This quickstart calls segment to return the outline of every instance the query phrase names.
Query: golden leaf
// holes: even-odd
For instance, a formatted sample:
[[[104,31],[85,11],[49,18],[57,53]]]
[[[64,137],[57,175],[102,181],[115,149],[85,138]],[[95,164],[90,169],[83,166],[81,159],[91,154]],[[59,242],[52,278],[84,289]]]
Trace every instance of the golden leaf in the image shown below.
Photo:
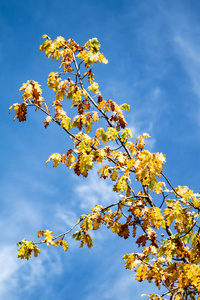
[[[68,245],[64,239],[63,239],[60,244],[61,244],[62,247],[64,251],[67,251],[68,249]]]
[[[52,119],[51,116],[47,116],[44,122],[45,129],[46,128],[47,128],[49,124],[49,123]]]

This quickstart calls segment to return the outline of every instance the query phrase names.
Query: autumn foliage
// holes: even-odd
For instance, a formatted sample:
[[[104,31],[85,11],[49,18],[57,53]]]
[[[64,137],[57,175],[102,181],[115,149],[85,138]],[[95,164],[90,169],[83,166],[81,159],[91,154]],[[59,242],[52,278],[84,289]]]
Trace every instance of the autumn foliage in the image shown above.
[[[127,269],[135,269],[135,280],[153,282],[159,289],[163,286],[167,290],[161,295],[151,294],[148,299],[200,299],[200,234],[199,222],[200,196],[185,186],[174,187],[163,173],[163,167],[167,158],[161,153],[152,153],[145,148],[145,140],[151,137],[147,133],[135,138],[127,125],[123,111],[130,111],[127,103],[119,105],[111,99],[105,100],[99,89],[99,85],[94,79],[93,67],[96,62],[107,64],[107,60],[100,51],[100,44],[97,38],[90,39],[84,46],[80,46],[72,39],[66,40],[62,37],[57,37],[54,41],[44,34],[45,41],[40,47],[47,57],[60,62],[61,72],[51,72],[48,77],[47,85],[55,94],[55,100],[51,103],[47,103],[42,96],[42,90],[37,81],[29,80],[21,86],[23,102],[14,104],[9,108],[15,110],[15,116],[20,122],[26,121],[28,108],[32,106],[45,114],[44,127],[46,128],[52,123],[56,123],[73,140],[73,146],[63,154],[55,153],[51,154],[46,163],[52,160],[54,168],[63,163],[79,176],[87,177],[89,171],[93,169],[94,165],[99,165],[98,171],[99,177],[105,179],[110,178],[113,183],[113,191],[119,195],[119,201],[106,207],[99,205],[93,207],[90,214],[82,215],[75,225],[63,233],[56,236],[49,230],[42,230],[38,232],[39,241],[35,242],[24,240],[18,243],[19,248],[18,257],[22,259],[29,259],[32,254],[37,257],[40,252],[38,245],[47,244],[47,246],[61,246],[65,252],[69,248],[66,239],[68,234],[72,233],[71,237],[80,242],[80,247],[87,245],[88,249],[94,246],[90,231],[97,230],[103,225],[123,239],[133,238],[138,246],[139,252],[124,254],[123,260]],[[77,114],[71,118],[63,107],[69,100]]]

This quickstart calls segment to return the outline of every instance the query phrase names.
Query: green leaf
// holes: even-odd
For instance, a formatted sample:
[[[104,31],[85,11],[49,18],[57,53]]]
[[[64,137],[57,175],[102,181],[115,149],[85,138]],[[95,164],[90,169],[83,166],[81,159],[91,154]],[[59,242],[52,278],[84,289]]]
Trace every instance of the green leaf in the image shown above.
[[[166,199],[165,202],[168,203],[174,203],[176,201],[173,199]]]
[[[89,218],[87,218],[86,221],[86,230],[94,228],[92,226],[92,220]]]
[[[168,239],[165,239],[164,242],[163,247],[166,248],[168,243]]]
[[[103,131],[105,130],[102,130],[101,133],[101,139],[103,143],[106,143],[108,138],[107,134]]]
[[[171,241],[172,240],[177,239],[180,235],[180,233],[176,233],[176,234],[170,236]]]
[[[99,51],[100,47],[100,44],[97,38],[93,38],[92,40],[91,38],[91,42],[93,47],[93,52],[95,52],[95,53]]]
[[[121,105],[121,107],[124,111],[125,110],[129,111],[130,109],[130,105],[129,105],[125,103]]]
[[[81,240],[81,231],[79,230],[80,231],[76,231],[76,232],[72,234],[71,238],[75,238],[77,240]]]

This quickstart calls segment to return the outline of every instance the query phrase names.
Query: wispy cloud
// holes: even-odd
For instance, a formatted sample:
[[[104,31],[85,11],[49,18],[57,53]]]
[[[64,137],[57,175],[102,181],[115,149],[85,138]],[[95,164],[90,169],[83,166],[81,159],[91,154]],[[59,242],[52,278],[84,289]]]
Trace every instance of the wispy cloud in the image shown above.
[[[125,300],[142,299],[140,295],[154,293],[158,292],[159,293],[156,287],[149,286],[144,282],[142,283],[135,280],[135,272],[128,270],[122,270],[119,272],[115,272],[119,269],[115,266],[110,266],[106,273],[99,277],[98,287],[95,287],[96,289],[88,295],[87,300],[91,300],[98,297],[98,300],[103,300],[105,299],[110,300],[117,299],[115,300],[127,299]],[[143,298],[147,300],[147,297]]]
[[[56,299],[58,292],[66,288],[66,276],[74,281],[68,290],[73,294],[69,299],[76,299],[77,282],[81,276],[86,277],[92,274],[90,281],[78,282],[81,293],[87,289],[87,293],[82,298],[90,300],[95,298],[99,300],[110,299],[125,300],[139,299],[144,285],[148,291],[148,285],[135,282],[134,273],[124,269],[121,257],[128,248],[135,250],[133,240],[124,241],[104,227],[94,233],[94,247],[90,251],[86,247],[78,252],[79,243],[72,239],[69,243],[69,251],[65,254],[62,249],[41,247],[42,252],[40,256],[27,262],[17,258],[17,248],[15,244],[18,240],[25,237],[35,240],[38,230],[48,228],[58,234],[71,228],[82,213],[90,213],[92,207],[98,204],[106,205],[118,201],[118,195],[112,191],[112,182],[99,178],[96,167],[86,180],[78,177],[71,180],[61,166],[50,170],[51,164],[44,171],[40,165],[39,157],[44,157],[43,164],[52,148],[58,151],[66,150],[66,138],[54,132],[56,139],[48,132],[39,132],[38,121],[40,117],[34,116],[31,124],[27,123],[24,131],[14,133],[14,129],[6,124],[4,128],[8,140],[7,130],[12,132],[14,138],[10,144],[2,143],[2,158],[6,157],[5,168],[1,183],[1,216],[0,220],[1,234],[0,261],[1,268],[0,281],[0,298],[9,300],[34,299],[36,287],[44,299]],[[182,77],[184,69],[189,79],[187,85],[198,100],[200,95],[199,21],[192,19],[187,10],[179,9],[177,3],[185,3],[186,8],[186,1],[166,1],[152,0],[151,5],[146,1],[135,2],[130,5],[129,1],[118,1],[115,6],[99,3],[83,5],[83,9],[92,11],[89,23],[95,26],[79,26],[85,24],[85,16],[82,9],[74,10],[76,1],[70,6],[66,5],[67,12],[76,11],[80,21],[76,25],[77,14],[68,13],[69,18],[62,27],[64,34],[70,28],[71,32],[67,33],[77,36],[77,32],[81,39],[87,39],[97,33],[102,41],[102,50],[111,62],[106,66],[101,66],[103,71],[99,73],[102,81],[97,80],[100,84],[102,93],[105,99],[111,98],[119,104],[125,102],[131,105],[131,112],[127,113],[126,117],[135,139],[144,132],[148,132],[153,138],[147,140],[146,146],[151,151],[157,151],[157,138],[155,134],[158,127],[162,129],[163,121],[167,123],[165,130],[169,130],[169,119],[165,112],[173,103],[168,100],[174,92],[172,81],[177,80],[177,95],[180,96],[181,89],[179,80],[173,72],[177,67]],[[17,80],[17,76],[10,76],[14,69],[23,79],[30,75],[30,70],[32,65],[39,79],[44,80],[41,65],[48,68],[46,63],[37,64],[38,57],[30,62],[35,53],[28,50],[33,48],[33,37],[35,33],[42,35],[34,22],[25,32],[19,27],[20,36],[16,34],[16,20],[26,11],[25,6],[22,14],[16,15],[18,8],[14,5],[12,10],[6,10],[9,14],[8,25],[13,19],[12,29],[6,29],[6,33],[14,33],[6,39],[17,45],[15,57],[12,47],[5,47],[5,55],[0,55],[0,60],[4,57],[12,57],[10,70],[5,64],[4,80],[9,83],[4,90],[5,96]],[[36,20],[44,15],[43,22],[52,36],[56,35],[56,26],[52,31],[51,21],[62,24],[61,12],[56,11],[59,5],[48,14],[36,14]],[[90,258],[96,260],[92,268],[88,268]],[[50,286],[49,282],[55,282],[60,275],[60,283]],[[82,266],[76,258],[81,256]],[[61,298],[68,297],[63,291]],[[44,136],[48,136],[49,141],[43,140]],[[193,110],[193,115],[197,114],[197,110]],[[42,10],[47,9],[42,3]],[[30,48],[20,47],[25,44]],[[20,297],[23,293],[28,297]],[[102,26],[102,16],[105,20]],[[9,153],[7,157],[3,152]]]
[[[56,207],[56,215],[55,217],[59,219],[59,223],[63,223],[62,224],[61,228],[62,227],[66,226],[70,228],[69,229],[77,222],[78,218],[79,217],[75,211],[70,208],[70,205],[66,206],[68,207],[59,205],[57,206]]]
[[[134,291],[134,297],[135,299],[140,297],[141,293],[137,289],[138,284],[137,283],[134,278],[134,274],[126,273],[122,271],[120,274],[115,274],[111,272],[109,272],[109,277],[111,278],[105,277],[98,278],[100,279],[98,290],[96,290],[87,297],[87,300],[91,300],[97,297],[98,294],[98,300],[109,299],[114,299],[119,300],[124,299],[129,300],[133,299],[133,289]]]
[[[60,256],[56,251],[53,255],[46,250],[44,246],[42,253],[37,259],[33,258],[28,261],[22,260],[17,258],[17,248],[16,243],[22,239],[27,237],[27,240],[36,239],[37,231],[46,222],[52,223],[50,221],[52,214],[48,214],[48,210],[45,209],[46,203],[38,203],[35,201],[35,197],[30,195],[29,185],[20,190],[13,184],[12,189],[8,187],[10,183],[4,182],[2,190],[2,204],[0,226],[2,230],[2,236],[0,244],[0,264],[1,268],[0,279],[0,297],[10,300],[20,300],[20,294],[26,293],[29,289],[33,288],[37,285],[41,285],[49,278],[62,273],[62,265]],[[32,183],[39,190],[48,197],[49,194],[47,186],[42,185],[41,190],[37,179],[30,178]],[[47,272],[49,268],[51,268],[51,272]],[[15,177],[14,172],[11,177]],[[29,180],[26,176],[27,182]]]
[[[161,6],[162,15],[168,27],[170,34],[168,37],[168,42],[172,60],[176,68],[175,73],[178,69],[180,78],[173,78],[176,82],[177,87],[184,96],[184,92],[182,91],[187,91],[188,95],[190,95],[190,99],[188,101],[187,109],[187,114],[191,114],[193,119],[200,125],[200,100],[199,102],[200,94],[200,55],[199,57],[200,49],[200,43],[199,39],[200,29],[199,21],[195,11],[191,10],[192,3],[188,2],[177,1],[174,6],[167,10],[165,5]],[[184,72],[180,72],[180,65],[177,64],[181,64],[181,66],[185,72],[187,78],[183,82]],[[192,97],[192,93],[193,94],[198,97]]]
[[[1,247],[0,254],[0,263],[1,267],[0,280],[0,296],[2,297],[6,296],[7,299],[12,299],[13,295],[12,290],[14,290],[17,286],[17,277],[16,275],[20,267],[20,265],[16,258],[17,257],[12,254],[16,253],[16,249],[14,246],[10,246],[6,245],[7,246]]]
[[[75,191],[77,194],[77,199],[79,199],[79,202],[80,208],[85,210],[90,209],[96,205],[100,204],[101,205],[107,205],[111,203],[111,202],[115,202],[117,198],[117,196],[112,190],[112,183],[99,178],[99,176],[97,173],[98,168],[96,166],[94,170],[87,179],[87,183],[83,182],[79,185],[76,186]]]
[[[192,40],[182,33],[183,34],[176,35],[174,39],[178,56],[179,57],[183,67],[186,71],[188,75],[190,81],[194,92],[200,100],[200,55],[199,56],[200,50],[200,43],[196,42],[196,44],[192,38]],[[198,114],[198,120],[200,126],[200,114]],[[196,103],[198,107],[199,110],[200,108],[200,102],[199,100],[199,104]],[[194,113],[194,119],[197,116],[196,111]],[[199,30],[200,32],[200,27]]]
[[[16,247],[7,244],[6,246],[2,246],[0,250],[0,263],[1,267],[0,282],[0,296],[3,300],[4,297],[9,300],[16,300],[20,299],[20,294],[26,293],[26,291],[31,291],[31,289],[38,285],[43,285],[46,280],[51,278],[62,273],[62,266],[61,259],[58,253],[55,252],[54,255],[50,254],[45,250],[42,251],[42,257],[34,258],[28,262],[26,261],[22,261],[17,258],[17,254]],[[51,268],[51,272],[47,271]]]

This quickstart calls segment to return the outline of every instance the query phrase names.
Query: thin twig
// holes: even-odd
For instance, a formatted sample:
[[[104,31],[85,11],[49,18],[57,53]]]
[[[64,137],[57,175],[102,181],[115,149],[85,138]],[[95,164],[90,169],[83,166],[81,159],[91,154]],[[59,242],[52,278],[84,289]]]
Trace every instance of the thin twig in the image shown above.
[[[85,90],[82,80],[79,68],[77,64],[77,62],[74,54],[72,51],[73,59],[77,72],[77,74],[79,78],[80,83],[82,90],[84,90],[87,94],[88,97],[91,102],[101,113],[102,114],[109,125],[110,127],[114,128],[113,124],[110,121],[108,117],[105,112],[101,109],[99,109],[97,104],[87,91]],[[119,143],[120,142],[127,154],[129,158],[130,159],[131,159],[131,155],[128,149],[124,144],[118,136]]]
[[[169,292],[166,292],[160,296],[162,297],[166,295],[171,293],[176,290],[180,288],[177,287],[173,289],[168,291]]]
[[[77,223],[72,226],[69,230],[64,233],[61,234],[53,238],[52,240],[55,240],[59,238],[59,237],[63,237],[64,236],[70,232],[79,224],[83,221],[83,218],[80,218],[77,222]]]
[[[167,182],[177,196],[181,198],[181,195],[178,194],[175,189],[172,185],[167,178],[163,173],[162,171],[161,174]]]
[[[31,104],[37,108],[38,109],[45,113],[46,115],[51,117],[52,121],[59,125],[64,131],[68,133],[71,137],[79,142],[79,143],[83,141],[81,140],[67,130],[66,128],[62,127],[61,126],[60,122],[58,121],[54,118],[46,111],[41,107],[39,106],[35,103],[30,100],[29,100]],[[116,163],[111,157],[107,157],[108,161],[109,160],[116,165]],[[89,146],[91,147],[91,149],[96,151],[97,150],[93,145]]]

